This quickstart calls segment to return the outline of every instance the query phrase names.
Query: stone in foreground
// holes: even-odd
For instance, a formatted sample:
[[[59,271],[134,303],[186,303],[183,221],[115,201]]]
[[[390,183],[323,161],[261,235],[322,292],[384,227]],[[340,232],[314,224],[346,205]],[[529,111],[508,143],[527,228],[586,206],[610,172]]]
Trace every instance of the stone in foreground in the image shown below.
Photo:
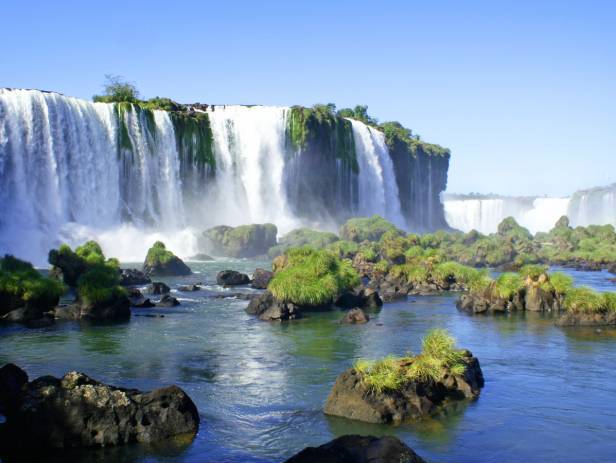
[[[342,417],[372,423],[400,423],[432,413],[440,406],[452,400],[471,399],[477,398],[484,383],[482,372],[477,358],[473,357],[469,351],[465,351],[464,356],[465,372],[461,375],[453,375],[446,372],[439,381],[411,381],[399,390],[378,392],[370,389],[362,380],[362,376],[356,369],[352,368],[344,372],[338,377],[326,402],[324,409],[325,414]]]
[[[94,380],[82,373],[70,372],[61,378],[44,376],[29,382],[15,380],[28,376],[24,373],[17,376],[13,370],[17,367],[11,366],[11,375],[0,375],[0,382],[8,379],[9,385],[0,384],[0,390],[4,395],[7,391],[12,395],[11,406],[5,408],[6,423],[0,429],[0,442],[13,448],[32,449],[33,443],[38,448],[54,448],[59,449],[118,445],[136,442],[152,444],[179,434],[195,434],[199,425],[199,416],[196,406],[183,390],[175,385],[147,392],[117,388]],[[22,385],[16,398],[15,385],[20,381]],[[1,404],[6,397],[0,397]]]
[[[342,319],[340,323],[347,324],[364,324],[368,322],[370,318],[361,308],[355,308],[348,311]]]
[[[234,270],[223,270],[217,274],[216,280],[218,285],[227,286],[246,285],[250,283],[250,278],[245,274],[238,272]]]
[[[318,447],[310,447],[306,448],[286,461],[285,463],[426,463],[414,451],[394,436],[387,436],[379,438],[372,436],[345,435]]]

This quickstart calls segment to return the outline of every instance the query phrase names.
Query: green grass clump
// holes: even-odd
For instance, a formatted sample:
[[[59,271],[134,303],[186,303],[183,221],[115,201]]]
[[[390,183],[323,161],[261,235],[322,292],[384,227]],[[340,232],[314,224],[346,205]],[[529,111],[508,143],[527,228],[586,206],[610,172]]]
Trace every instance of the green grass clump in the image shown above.
[[[273,246],[269,249],[268,254],[271,258],[284,254],[286,250],[295,247],[309,246],[318,249],[324,248],[340,239],[335,233],[312,230],[307,228],[302,228],[293,230],[282,237],[276,246]]]
[[[440,381],[445,373],[459,376],[463,375],[466,369],[463,351],[457,349],[455,339],[444,329],[433,329],[427,333],[422,342],[422,353],[416,356],[400,358],[389,356],[377,361],[358,360],[354,365],[354,369],[361,375],[362,381],[369,389],[377,393],[401,390],[410,382],[416,381],[422,383]]]
[[[482,277],[486,271],[482,271],[451,261],[436,264],[431,272],[433,280],[442,285],[453,280],[457,283],[468,286]]]
[[[587,287],[581,287],[577,288],[572,288],[565,294],[564,305],[566,310],[575,313],[599,313],[616,312],[616,293],[603,293],[597,292]]]
[[[569,275],[562,272],[555,272],[550,274],[549,281],[552,287],[557,294],[566,294],[573,286],[573,278]]]
[[[524,279],[519,273],[509,272],[505,272],[500,275],[496,280],[495,286],[495,290],[499,298],[510,299],[517,293],[525,286]]]
[[[59,281],[45,277],[40,273],[28,262],[18,259],[11,255],[5,255],[0,261],[0,314],[23,306],[30,305],[40,308],[47,309],[56,304],[59,297],[66,291],[66,287]]]
[[[527,278],[529,277],[534,280],[538,279],[542,274],[547,274],[547,266],[543,265],[532,264],[528,264],[523,266],[518,272],[522,278]]]
[[[115,261],[110,259],[108,262],[95,264],[83,275],[79,279],[77,285],[77,292],[80,300],[86,304],[98,304],[114,300],[127,295],[126,290],[119,285],[119,276],[118,267]]]
[[[330,303],[340,294],[357,286],[360,282],[359,275],[352,266],[350,261],[341,259],[327,250],[318,250],[307,247],[290,249],[286,254],[288,262],[284,269],[276,273],[267,287],[277,299],[299,305],[316,306]]]
[[[352,258],[359,250],[359,246],[356,242],[345,240],[339,240],[326,247],[335,254],[342,258]]]
[[[384,259],[380,259],[375,265],[373,269],[375,273],[376,272],[379,273],[384,274],[388,272],[390,268],[390,265],[388,261]]]

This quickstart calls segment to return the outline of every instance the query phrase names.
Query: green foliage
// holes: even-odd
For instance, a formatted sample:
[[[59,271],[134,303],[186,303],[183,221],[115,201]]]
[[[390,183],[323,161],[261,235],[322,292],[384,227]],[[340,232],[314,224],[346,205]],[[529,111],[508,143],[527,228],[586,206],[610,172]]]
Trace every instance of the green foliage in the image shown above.
[[[507,272],[500,275],[496,280],[495,289],[498,296],[505,299],[510,299],[517,293],[525,287],[524,279],[520,273]]]
[[[353,258],[355,254],[359,251],[359,246],[356,242],[344,240],[339,240],[326,247],[336,255],[342,258]]]
[[[543,265],[530,264],[522,267],[519,271],[520,276],[523,278],[530,278],[536,280],[543,274],[547,274],[547,266]]]
[[[156,267],[160,265],[164,265],[168,263],[175,258],[175,255],[170,251],[166,249],[165,244],[160,241],[156,241],[153,245],[148,251],[146,257],[144,265],[150,267]]]
[[[358,172],[359,168],[357,161],[352,125],[349,121],[335,114],[335,105],[330,104],[326,105],[316,105],[311,108],[306,108],[299,106],[292,106],[287,121],[287,139],[296,151],[302,151],[310,144],[319,149],[325,149],[329,152],[334,153],[335,158],[339,159],[351,168],[353,172]]]
[[[214,142],[213,135],[208,114],[204,112],[171,112],[170,117],[174,127],[177,148],[180,155],[189,165],[194,165],[201,169],[207,169],[214,170],[216,166],[216,161],[214,153]]]
[[[564,305],[567,311],[577,313],[603,313],[616,311],[616,293],[599,293],[587,287],[580,287],[578,288],[571,288],[566,294],[564,301]]]
[[[330,303],[340,294],[357,286],[360,282],[359,275],[352,267],[350,261],[342,260],[327,250],[318,250],[308,247],[294,248],[287,251],[288,263],[284,269],[276,273],[267,287],[277,299],[299,305],[310,306],[317,306]]]
[[[300,247],[307,246],[318,249],[324,248],[339,240],[335,233],[318,231],[305,228],[300,228],[290,232],[281,238],[276,246],[271,247],[267,254],[271,257],[273,257],[284,254],[286,250],[295,247]]]
[[[44,277],[29,263],[16,258],[11,255],[5,255],[0,261],[0,314],[23,306],[30,305],[40,308],[47,309],[56,304],[58,299],[66,290],[65,286],[59,281]]]
[[[440,381],[445,373],[462,376],[466,369],[464,358],[464,353],[456,348],[455,340],[445,329],[433,329],[427,333],[422,342],[422,351],[420,355],[413,357],[398,358],[391,356],[375,361],[358,360],[353,367],[361,376],[362,382],[371,390],[377,393],[402,390],[409,382],[428,383]]]
[[[442,285],[446,283],[454,281],[457,283],[468,287],[485,277],[486,273],[487,272],[479,270],[451,261],[436,264],[431,272],[433,280]]]
[[[103,95],[93,97],[94,102],[98,102],[110,103],[125,102],[134,103],[138,101],[139,93],[134,83],[126,81],[122,76],[108,74],[104,76],[106,81],[103,86],[104,90]]]
[[[573,278],[570,276],[562,272],[555,272],[550,274],[549,279],[551,285],[554,290],[557,294],[566,294],[573,286]]]
[[[97,263],[91,267],[88,271],[79,278],[77,285],[77,290],[80,300],[86,304],[95,304],[107,302],[126,295],[126,291],[119,284],[119,275],[118,268],[115,261],[111,260],[109,262],[103,263]]]
[[[378,215],[370,217],[359,217],[350,219],[341,226],[340,233],[340,237],[345,240],[354,241],[359,243],[365,241],[378,241],[386,232],[391,231],[401,236],[405,234],[394,225]]]
[[[527,240],[532,239],[532,236],[528,230],[517,223],[513,217],[506,217],[498,226],[498,234],[503,236],[507,236],[511,237],[515,239],[525,239]]]

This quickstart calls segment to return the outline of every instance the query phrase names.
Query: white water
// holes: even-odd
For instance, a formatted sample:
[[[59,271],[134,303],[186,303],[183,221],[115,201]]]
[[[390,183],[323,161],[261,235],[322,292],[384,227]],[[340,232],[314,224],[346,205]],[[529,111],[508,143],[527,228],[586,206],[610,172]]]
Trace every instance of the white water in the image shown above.
[[[292,214],[285,189],[285,162],[295,154],[288,149],[285,137],[288,108],[268,107],[216,106],[208,109],[214,142],[216,169],[214,177],[191,176],[183,185],[182,169],[191,169],[177,150],[174,129],[168,113],[155,110],[152,128],[143,112],[129,111],[125,113],[127,131],[132,149],[121,149],[117,140],[121,132],[114,105],[90,102],[57,94],[37,91],[0,89],[0,203],[3,209],[0,219],[0,254],[9,253],[45,266],[48,250],[64,242],[74,247],[88,239],[98,239],[106,254],[127,261],[141,261],[153,242],[160,239],[176,254],[185,257],[198,252],[196,234],[207,227],[223,224],[231,225],[271,222],[277,224],[280,234],[308,223]],[[352,213],[383,215],[400,226],[404,226],[393,168],[382,134],[354,120],[353,129],[360,171],[356,178],[359,194],[359,210]]]
[[[445,197],[443,201],[446,220],[451,227],[464,231],[469,231],[473,229],[485,234],[496,232],[499,223],[504,219],[511,216],[521,225],[529,229],[530,233],[546,232],[552,229],[557,220],[564,215],[569,216],[571,226],[586,226],[594,224],[600,225],[609,224],[616,226],[616,184],[609,187],[577,192],[572,197],[554,198],[469,198]]]
[[[358,121],[350,119],[352,125],[358,163],[360,172],[358,193],[359,199],[358,215],[369,216],[376,214],[381,215],[393,223],[400,227],[406,228],[406,224],[401,212],[400,199],[392,162],[385,141],[384,133],[373,129]]]

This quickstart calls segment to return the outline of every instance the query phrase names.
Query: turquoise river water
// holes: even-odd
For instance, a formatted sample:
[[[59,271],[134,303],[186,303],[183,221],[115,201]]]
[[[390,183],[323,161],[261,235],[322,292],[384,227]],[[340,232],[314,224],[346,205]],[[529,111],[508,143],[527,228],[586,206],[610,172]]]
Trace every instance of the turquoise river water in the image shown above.
[[[280,462],[307,446],[320,445],[339,435],[353,433],[398,436],[429,462],[516,462],[521,461],[616,462],[616,331],[568,330],[555,327],[551,318],[532,314],[509,316],[468,316],[455,309],[456,294],[415,298],[387,304],[364,326],[339,325],[342,311],[309,315],[293,323],[273,324],[257,320],[243,312],[248,302],[232,298],[215,299],[208,290],[192,293],[175,292],[182,305],[172,309],[134,309],[130,323],[99,326],[69,321],[38,330],[14,326],[0,327],[0,363],[13,362],[25,369],[31,378],[46,374],[60,375],[76,369],[109,384],[146,390],[176,383],[190,395],[199,409],[202,421],[200,431],[192,442],[169,442],[154,447],[130,446],[65,455],[45,461],[128,462]],[[421,337],[432,327],[445,327],[457,337],[459,346],[470,349],[479,359],[487,382],[478,401],[457,404],[438,415],[412,424],[397,426],[372,425],[324,416],[321,408],[337,375],[359,358],[369,359],[420,351]],[[191,264],[195,274],[185,278],[165,279],[173,287],[190,282],[204,282],[209,290],[223,290],[212,283],[218,270],[229,268],[251,272],[258,266],[269,266],[269,262],[242,260]],[[603,290],[615,289],[605,272],[572,272],[578,282]],[[164,319],[136,316],[137,314],[165,314]]]

